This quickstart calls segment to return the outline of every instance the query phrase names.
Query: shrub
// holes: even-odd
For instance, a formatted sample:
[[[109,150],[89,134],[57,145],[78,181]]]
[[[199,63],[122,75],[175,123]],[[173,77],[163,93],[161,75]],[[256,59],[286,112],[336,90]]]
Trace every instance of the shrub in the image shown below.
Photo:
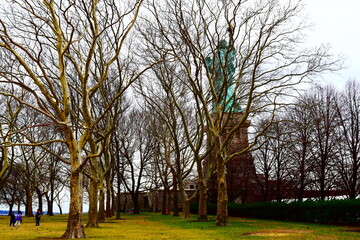
[[[229,203],[228,208],[229,216],[254,218],[263,219],[283,220],[294,221],[300,221],[335,224],[355,224],[360,223],[360,200],[341,200],[319,201],[310,201],[285,203],[279,202],[265,202],[246,204]],[[216,215],[216,204],[208,204],[208,214],[212,215]],[[198,209],[198,204],[191,204],[190,209],[191,213],[197,213]]]

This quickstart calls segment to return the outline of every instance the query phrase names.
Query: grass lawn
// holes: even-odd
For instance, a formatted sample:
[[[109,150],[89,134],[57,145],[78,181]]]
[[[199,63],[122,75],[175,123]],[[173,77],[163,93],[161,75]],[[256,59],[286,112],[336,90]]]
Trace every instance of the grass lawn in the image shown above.
[[[121,220],[108,219],[106,223],[102,223],[100,228],[96,229],[86,229],[87,237],[92,240],[113,239],[152,239],[156,240],[167,239],[186,239],[184,240],[197,239],[259,239],[360,239],[360,226],[356,227],[349,227],[289,222],[247,219],[241,218],[231,218],[231,226],[227,227],[215,227],[215,217],[210,217],[210,221],[205,223],[194,222],[196,215],[193,215],[191,219],[185,219],[168,216],[163,216],[153,213],[144,213],[140,215],[133,215],[131,214],[123,215]],[[43,216],[39,227],[36,227],[34,218],[23,218],[23,222],[19,228],[9,227],[9,216],[0,216],[0,240],[13,239],[21,240],[32,239],[56,239],[64,233],[66,227],[67,215],[58,215],[53,217]],[[86,224],[86,214],[85,217],[84,221]]]

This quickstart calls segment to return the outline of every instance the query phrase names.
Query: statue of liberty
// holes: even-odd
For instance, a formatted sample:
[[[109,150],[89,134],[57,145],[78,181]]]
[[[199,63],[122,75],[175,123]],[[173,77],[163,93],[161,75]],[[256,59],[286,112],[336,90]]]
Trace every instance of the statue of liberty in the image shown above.
[[[206,60],[206,65],[210,72],[215,75],[214,84],[215,91],[217,96],[220,100],[221,104],[224,109],[224,112],[230,112],[237,113],[242,112],[240,105],[236,102],[234,91],[234,83],[235,63],[234,65],[235,57],[235,50],[231,48],[228,44],[226,40],[221,40],[219,44],[218,49],[213,58],[207,57]],[[216,110],[216,104],[213,100],[213,112],[217,111]]]

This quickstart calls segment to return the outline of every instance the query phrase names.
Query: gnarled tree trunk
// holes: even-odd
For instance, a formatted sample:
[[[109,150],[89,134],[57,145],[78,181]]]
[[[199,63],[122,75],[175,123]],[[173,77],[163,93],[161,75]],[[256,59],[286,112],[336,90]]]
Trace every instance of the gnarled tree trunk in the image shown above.
[[[89,205],[88,222],[86,226],[87,227],[91,228],[95,228],[99,227],[97,218],[98,212],[98,182],[95,180],[91,178],[90,179],[89,201]]]
[[[76,167],[76,169],[72,169],[70,177],[70,208],[67,226],[66,232],[62,236],[62,238],[71,239],[80,238],[84,238],[86,237],[83,225],[82,210],[82,179],[81,174]]]
[[[98,222],[102,222],[101,223],[105,222],[105,205],[104,200],[105,202],[105,196],[103,180],[104,179],[100,178],[99,190],[99,205],[98,218]]]
[[[113,216],[113,212],[112,203],[111,205],[112,201],[113,191],[112,186],[110,182],[110,176],[107,175],[105,178],[106,180],[106,217],[110,218],[111,217]]]
[[[173,216],[180,216],[179,213],[178,196],[178,186],[176,174],[174,170],[172,168],[173,178]]]
[[[217,156],[217,175],[218,191],[217,204],[217,208],[216,225],[219,226],[227,226],[229,225],[228,212],[228,208],[227,210],[228,204],[227,190],[226,181],[225,164],[220,156]]]
[[[207,208],[207,193],[205,183],[204,185],[203,181],[199,181],[199,187],[198,185],[199,191],[199,203],[198,216],[198,220],[199,222],[203,222],[208,221]]]

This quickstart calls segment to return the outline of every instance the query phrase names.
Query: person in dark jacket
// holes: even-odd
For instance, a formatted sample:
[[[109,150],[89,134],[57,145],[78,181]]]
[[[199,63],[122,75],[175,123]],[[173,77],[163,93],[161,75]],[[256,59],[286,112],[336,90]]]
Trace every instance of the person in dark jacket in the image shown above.
[[[15,224],[16,220],[14,212],[11,212],[10,215],[10,226],[14,226],[15,228]]]
[[[36,225],[36,226],[40,226],[41,213],[40,209],[37,209],[37,211],[35,215]]]

